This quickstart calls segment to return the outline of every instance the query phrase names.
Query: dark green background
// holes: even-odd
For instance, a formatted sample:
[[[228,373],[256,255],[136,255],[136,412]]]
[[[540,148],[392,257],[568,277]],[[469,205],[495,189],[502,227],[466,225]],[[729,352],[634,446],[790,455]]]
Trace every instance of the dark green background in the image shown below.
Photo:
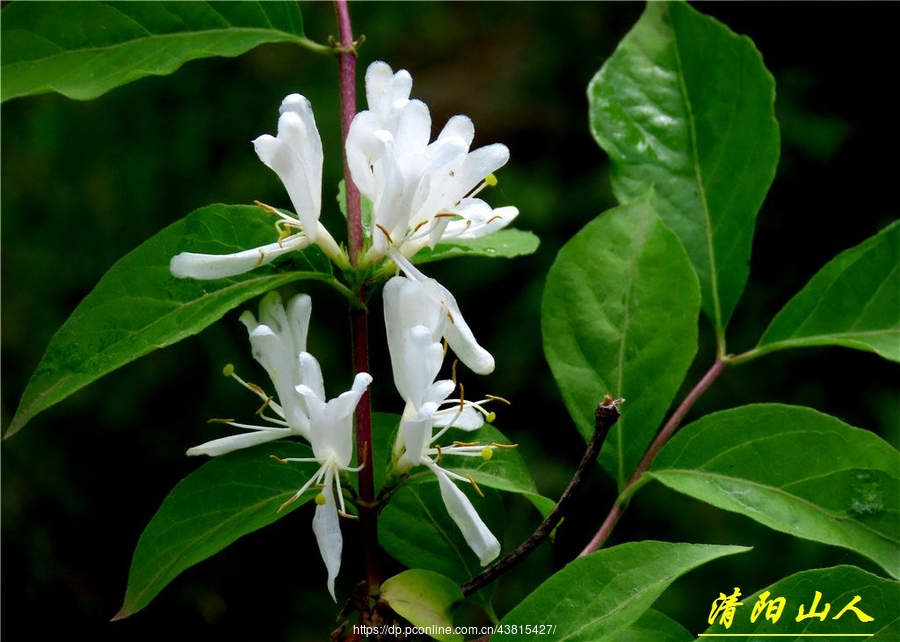
[[[265,375],[251,359],[237,311],[199,336],[130,364],[39,416],[2,448],[2,635],[7,640],[83,635],[92,640],[157,640],[165,636],[203,640],[319,640],[327,637],[335,610],[324,588],[325,572],[312,538],[309,508],[247,538],[179,578],[146,610],[123,622],[107,623],[121,604],[131,553],[144,525],[176,481],[201,464],[183,451],[215,435],[205,419],[215,416],[251,417],[256,400],[217,373],[229,361],[247,378],[261,383]],[[22,390],[55,330],[113,262],[163,226],[210,202],[290,204],[277,177],[257,160],[249,141],[276,128],[278,103],[289,92],[305,93],[313,103],[326,151],[323,221],[335,231],[341,223],[332,197],[340,172],[336,61],[285,45],[272,45],[235,59],[192,62],[170,77],[145,79],[84,104],[53,95],[14,100],[2,106],[2,427],[7,427]],[[493,352],[499,365],[493,376],[465,378],[468,396],[494,392],[515,402],[498,411],[497,426],[520,444],[544,494],[558,496],[579,458],[583,443],[569,422],[541,352],[538,310],[544,275],[560,246],[584,224],[612,204],[604,155],[588,135],[585,86],[643,10],[639,3],[371,3],[351,4],[355,32],[365,34],[358,76],[376,58],[413,73],[413,94],[431,106],[435,134],[451,114],[466,113],[476,122],[476,145],[504,142],[512,155],[487,199],[495,206],[514,204],[522,211],[516,226],[537,232],[543,243],[537,255],[508,262],[476,258],[428,266],[428,272],[454,291],[480,342]],[[731,324],[729,348],[736,352],[751,348],[773,314],[827,259],[870,236],[896,217],[896,104],[888,91],[895,82],[897,4],[703,3],[698,8],[753,38],[778,82],[777,115],[782,127],[782,157],[775,184],[759,216],[750,283]],[[614,534],[614,540],[656,539],[756,545],[753,553],[717,562],[676,584],[658,606],[696,633],[702,631],[712,598],[739,585],[746,594],[795,570],[840,563],[868,564],[843,550],[800,542],[651,486],[640,493]],[[809,405],[898,442],[898,368],[871,355],[836,348],[774,354],[726,373],[698,405],[695,414],[752,402],[771,401]],[[600,522],[614,496],[606,476],[597,472],[555,541],[499,585],[497,604],[501,614],[580,549]],[[346,389],[350,381],[342,305],[325,287],[311,286],[314,302],[310,349],[322,360],[330,395]],[[376,409],[398,412],[376,306],[372,326]],[[320,42],[335,32],[331,3],[303,4],[307,35]],[[532,511],[521,502],[509,503],[508,549],[536,525]],[[353,529],[348,526],[338,594],[347,597],[358,570]],[[710,333],[703,322],[703,345],[692,383],[712,360]]]

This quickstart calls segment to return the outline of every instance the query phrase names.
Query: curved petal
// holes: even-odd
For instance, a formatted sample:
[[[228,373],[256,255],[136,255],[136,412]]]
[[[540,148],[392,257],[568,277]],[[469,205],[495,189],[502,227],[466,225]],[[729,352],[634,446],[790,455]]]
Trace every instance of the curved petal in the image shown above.
[[[287,96],[282,102],[279,111],[281,115],[279,119],[279,137],[284,137],[294,150],[297,155],[304,159],[308,169],[307,181],[310,192],[314,199],[314,207],[316,211],[321,211],[321,195],[323,152],[321,139],[316,124],[310,101],[302,95],[296,93]],[[284,119],[287,114],[295,115],[302,127],[296,127],[294,118]],[[295,132],[302,135],[295,137]]]
[[[191,448],[186,451],[187,456],[205,455],[212,456],[221,455],[232,451],[283,438],[292,435],[292,430],[285,428],[261,428],[257,431],[230,436],[213,440]]]
[[[342,549],[343,543],[332,482],[332,477],[334,473],[330,471],[326,477],[323,492],[326,502],[316,507],[312,525],[320,553],[327,570],[327,588],[333,599],[337,602],[335,592],[335,580],[340,570]]]
[[[170,262],[170,271],[176,278],[190,278],[198,280],[209,280],[229,277],[248,272],[260,266],[270,263],[282,255],[306,248],[310,242],[305,234],[295,234],[281,241],[231,254],[217,255],[183,252],[173,257]]]
[[[500,543],[483,522],[467,497],[441,469],[434,465],[430,467],[437,476],[443,501],[448,512],[462,533],[465,540],[478,557],[481,565],[485,566],[499,555],[500,549]]]

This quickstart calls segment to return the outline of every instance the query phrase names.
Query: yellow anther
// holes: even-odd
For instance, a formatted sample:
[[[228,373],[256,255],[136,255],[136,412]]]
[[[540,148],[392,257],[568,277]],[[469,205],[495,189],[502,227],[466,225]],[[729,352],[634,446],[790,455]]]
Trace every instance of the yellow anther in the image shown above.
[[[471,484],[479,495],[479,496],[484,497],[484,494],[474,480],[470,473],[467,473],[466,476]]]
[[[425,220],[421,221],[413,228],[412,233],[416,232],[424,226],[428,224],[428,220]]]
[[[388,241],[391,245],[394,245],[392,238],[387,230],[381,225],[376,223],[375,226],[384,234]]]
[[[289,462],[286,460],[278,457],[274,455],[270,455],[270,458],[282,464],[286,464]]]
[[[208,423],[224,423],[226,424],[234,422],[234,418],[212,418],[208,420]]]
[[[490,460],[493,454],[493,450],[490,446],[486,446],[482,449],[481,454],[482,458],[486,461]]]
[[[258,267],[263,264],[262,263],[265,258],[265,253],[262,249],[258,249],[260,256],[260,257],[254,266],[254,268]]]
[[[230,363],[227,363],[222,370],[222,374],[227,377],[231,377],[234,373],[235,369],[234,365]]]
[[[248,382],[247,381],[246,386],[253,391],[258,394],[265,397],[266,396],[264,390],[259,386],[255,384]]]
[[[274,397],[269,396],[265,400],[261,407],[254,413],[259,415],[263,413],[264,411],[269,405],[273,398]]]
[[[323,506],[327,503],[327,499],[324,493],[318,493],[320,494],[316,495],[314,500],[317,506]]]
[[[260,207],[269,213],[272,214],[278,215],[277,210],[271,206],[256,200],[254,200],[253,203]]]
[[[489,173],[484,180],[487,185],[493,187],[497,185],[498,181],[497,177],[493,173]]]
[[[439,445],[435,445],[435,446],[437,453],[437,461],[440,461],[442,458],[442,450],[440,446]]]
[[[453,445],[461,447],[470,447],[478,445],[478,442],[472,442],[452,441]]]

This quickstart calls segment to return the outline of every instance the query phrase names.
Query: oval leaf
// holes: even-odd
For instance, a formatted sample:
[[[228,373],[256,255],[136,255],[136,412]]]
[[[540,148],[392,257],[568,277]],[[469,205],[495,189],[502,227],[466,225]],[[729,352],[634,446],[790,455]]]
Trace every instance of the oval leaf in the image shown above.
[[[900,602],[900,584],[871,574],[853,566],[840,566],[832,568],[811,570],[789,576],[747,597],[740,597],[741,606],[736,606],[731,626],[726,628],[720,617],[714,618],[715,623],[701,637],[727,635],[729,640],[751,642],[761,638],[776,636],[783,640],[801,642],[812,637],[880,640],[886,642],[900,639],[900,619],[897,606]],[[823,614],[828,604],[828,611],[823,618],[810,615],[817,592],[821,594],[815,613]],[[730,596],[734,590],[732,584],[721,585],[718,590]],[[779,598],[784,598],[783,609],[779,611]],[[716,595],[710,595],[709,602],[713,601]]]
[[[94,98],[116,87],[149,75],[168,75],[190,60],[214,56],[234,57],[267,42],[290,42],[310,46],[304,36],[301,16],[297,3],[285,2],[72,2],[45,5],[23,2],[13,3],[2,10],[2,37],[0,47],[2,62],[2,100],[53,91],[81,101]]]
[[[505,632],[503,626],[556,625],[550,636],[554,640],[581,640],[590,642],[598,640],[620,640],[619,632],[633,627],[674,580],[690,570],[717,558],[750,550],[746,547],[672,543],[645,541],[620,545],[576,559],[541,585],[506,616],[490,640],[495,641],[523,639],[521,635]]]
[[[113,619],[123,619],[145,607],[159,592],[184,570],[218,552],[242,536],[278,520],[314,497],[319,489],[312,489],[282,511],[277,510],[318,470],[317,464],[292,462],[287,465],[274,461],[269,455],[274,454],[280,457],[312,457],[310,447],[286,441],[234,452],[212,459],[181,481],[167,497],[140,537],[132,562],[123,606]]]
[[[4,437],[12,435],[37,413],[59,402],[96,379],[148,353],[196,334],[248,299],[290,282],[302,279],[316,279],[335,283],[327,261],[315,247],[297,255],[293,263],[303,271],[277,271],[270,265],[231,278],[207,281],[174,278],[169,271],[170,258],[184,250],[223,254],[273,242],[277,236],[271,217],[256,206],[211,205],[196,211],[152,237],[113,265],[55,335],[25,390],[16,413]]]
[[[820,270],[798,294],[794,296],[778,314],[764,333],[754,355],[785,348],[824,345],[837,345],[874,352],[887,359],[900,362],[900,220],[859,245],[841,253]]]
[[[626,399],[622,415],[612,430],[600,456],[600,463],[623,485],[656,432],[696,352],[700,296],[695,273],[678,238],[662,224],[648,198],[607,211],[585,227],[563,247],[549,273],[542,302],[542,330],[545,353],[570,414],[586,440],[593,434],[596,406],[606,393]]]
[[[900,459],[896,450],[871,432],[853,428],[834,418],[807,408],[762,403],[712,414],[683,428],[663,449],[648,474],[673,489],[729,511],[738,512],[776,530],[802,538],[848,548],[877,562],[894,577],[900,576],[900,544],[898,524],[900,513]]]
[[[464,597],[458,585],[447,577],[427,570],[416,569],[403,572],[385,581],[381,586],[380,599],[386,602],[394,611],[418,628],[434,631],[429,637],[444,642],[457,642],[463,640],[463,636],[454,632],[453,621],[450,613],[455,606],[463,601]]]
[[[649,2],[641,18],[589,85],[590,121],[594,137],[610,157],[612,185],[617,198],[624,203],[639,197],[652,185],[656,191],[660,218],[680,237],[699,276],[703,297],[703,309],[712,321],[720,339],[747,280],[755,218],[774,176],[779,152],[779,136],[774,114],[774,82],[752,42],[682,2]]]

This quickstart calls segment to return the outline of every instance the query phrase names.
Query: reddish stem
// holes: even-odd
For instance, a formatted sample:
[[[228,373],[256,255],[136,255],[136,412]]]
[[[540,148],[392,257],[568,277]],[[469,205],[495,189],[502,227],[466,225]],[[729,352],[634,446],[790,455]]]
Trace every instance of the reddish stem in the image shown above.
[[[363,245],[363,234],[359,191],[351,179],[345,145],[351,123],[356,113],[356,95],[355,88],[356,56],[347,0],[335,0],[335,11],[339,31],[338,54],[340,78],[340,95],[345,188],[348,226],[349,259],[352,266],[356,268]],[[375,507],[375,493],[372,457],[371,395],[366,391],[356,406],[357,461],[362,468],[359,472],[359,518],[364,544],[363,548],[365,580],[364,585],[364,600],[380,588],[380,575],[378,561],[377,511]],[[356,373],[369,371],[366,299],[365,284],[359,286],[357,297],[362,306],[351,311],[351,318],[353,341],[353,365]]]
[[[635,484],[650,467],[655,458],[663,447],[676,431],[690,409],[721,373],[728,364],[726,360],[718,359],[704,376],[685,398],[653,441],[638,464],[623,491],[623,496]],[[609,537],[613,529],[624,512],[626,505],[625,501],[616,501],[600,528],[592,539],[579,555],[579,557],[587,555],[601,548]]]

